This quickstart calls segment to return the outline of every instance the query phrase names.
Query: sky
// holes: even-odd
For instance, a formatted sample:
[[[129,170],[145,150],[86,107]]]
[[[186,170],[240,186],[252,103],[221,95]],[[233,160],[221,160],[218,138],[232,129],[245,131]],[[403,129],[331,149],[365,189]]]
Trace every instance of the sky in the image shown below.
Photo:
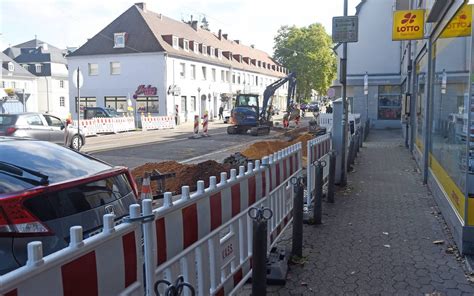
[[[331,35],[332,16],[339,16],[343,14],[343,0],[202,0],[198,1],[190,0],[73,0],[0,0],[0,50],[32,39],[37,38],[59,48],[74,47],[79,47],[101,30],[136,2],[146,2],[147,9],[157,12],[178,20],[189,20],[192,14],[194,20],[206,16],[212,32],[217,32],[220,28],[223,33],[228,33],[230,39],[239,40],[248,45],[253,44],[258,48],[272,55],[273,51],[273,39],[281,25],[307,26],[317,22],[322,24]],[[361,0],[348,0],[349,15],[355,14],[355,7]]]

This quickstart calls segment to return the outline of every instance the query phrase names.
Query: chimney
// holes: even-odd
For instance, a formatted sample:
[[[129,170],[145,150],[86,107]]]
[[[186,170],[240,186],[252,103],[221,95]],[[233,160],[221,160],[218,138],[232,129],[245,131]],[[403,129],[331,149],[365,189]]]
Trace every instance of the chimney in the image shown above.
[[[249,46],[253,49],[256,47],[254,46],[256,45],[252,44]]]
[[[235,43],[240,44],[240,40],[234,40]]]
[[[140,3],[135,3],[135,7],[136,6],[142,10],[142,11],[146,11],[146,3],[144,2],[138,2]]]
[[[219,29],[218,34],[218,39],[221,40],[222,38],[222,31],[223,30]]]
[[[196,32],[198,28],[198,21],[191,21],[191,26]]]
[[[158,14],[158,17],[161,21],[162,19],[162,14],[160,14],[162,13]]]
[[[222,34],[222,37],[227,40],[228,38],[228,34]]]

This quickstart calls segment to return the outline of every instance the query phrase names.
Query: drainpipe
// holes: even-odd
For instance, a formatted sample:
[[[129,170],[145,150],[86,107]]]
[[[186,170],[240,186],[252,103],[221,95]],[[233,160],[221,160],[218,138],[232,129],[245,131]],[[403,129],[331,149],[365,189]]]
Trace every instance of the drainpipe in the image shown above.
[[[50,112],[50,108],[49,93],[49,89],[48,80],[46,76],[42,76],[45,78],[46,86],[47,103],[47,111],[45,112],[49,113]]]

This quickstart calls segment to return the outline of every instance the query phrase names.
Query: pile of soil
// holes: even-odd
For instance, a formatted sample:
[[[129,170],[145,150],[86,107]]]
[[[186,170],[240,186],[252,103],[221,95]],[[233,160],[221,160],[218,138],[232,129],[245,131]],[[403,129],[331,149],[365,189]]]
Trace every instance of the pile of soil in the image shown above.
[[[131,171],[133,177],[137,180],[143,177],[146,171],[150,173],[155,169],[161,173],[174,173],[177,175],[173,178],[166,179],[164,191],[168,191],[178,195],[181,191],[181,187],[186,185],[190,186],[190,191],[195,191],[197,181],[202,180],[205,182],[205,186],[209,187],[209,176],[216,176],[219,183],[220,173],[225,172],[229,173],[230,169],[230,165],[221,164],[211,160],[210,160],[196,164],[183,164],[173,161],[168,161],[157,163],[147,163],[141,166],[137,167]],[[151,184],[153,194],[157,194],[158,186],[156,181],[152,181]],[[137,182],[139,191],[141,191],[141,183]]]
[[[307,152],[305,148],[308,140],[311,140],[314,136],[308,133],[305,133],[295,138],[291,141],[265,141],[257,142],[251,145],[244,150],[241,154],[248,158],[252,160],[260,159],[273,153],[290,146],[299,142],[302,142],[302,147],[303,147],[302,151],[304,156],[306,156]]]

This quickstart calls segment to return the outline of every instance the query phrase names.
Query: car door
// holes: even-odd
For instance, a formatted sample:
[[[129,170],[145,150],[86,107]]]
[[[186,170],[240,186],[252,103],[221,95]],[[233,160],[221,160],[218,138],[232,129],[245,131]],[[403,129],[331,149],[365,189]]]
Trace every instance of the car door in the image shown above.
[[[62,121],[58,118],[54,116],[48,115],[43,115],[50,129],[49,136],[50,134],[49,141],[53,142],[57,144],[64,144],[64,125]]]
[[[49,141],[50,135],[49,136],[50,129],[47,125],[46,121],[45,121],[41,118],[40,114],[26,114],[28,115],[24,115],[24,122],[26,123],[25,132],[26,136],[45,141]]]

